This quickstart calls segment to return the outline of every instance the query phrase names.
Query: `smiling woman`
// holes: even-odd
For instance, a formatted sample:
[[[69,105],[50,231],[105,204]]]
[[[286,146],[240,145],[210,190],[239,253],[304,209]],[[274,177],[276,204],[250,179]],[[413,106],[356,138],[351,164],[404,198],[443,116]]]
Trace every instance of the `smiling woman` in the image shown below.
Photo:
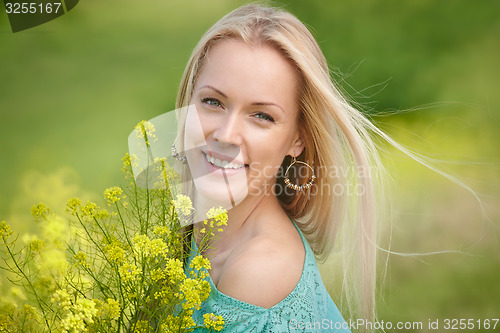
[[[185,175],[193,179],[192,198],[198,212],[203,212],[214,206],[228,206],[228,224],[214,248],[204,253],[213,259],[209,279],[212,289],[209,299],[193,316],[200,318],[207,313],[223,315],[227,332],[264,332],[321,331],[325,322],[338,331],[350,331],[344,319],[323,285],[315,259],[326,258],[334,246],[342,250],[344,275],[343,288],[346,305],[341,311],[368,320],[373,319],[375,259],[374,179],[380,179],[372,173],[378,169],[378,157],[368,131],[376,129],[362,114],[347,103],[332,83],[326,61],[315,40],[305,26],[294,16],[282,10],[255,5],[248,5],[231,12],[209,29],[195,48],[185,71],[178,96],[177,107],[188,111],[179,118],[178,148],[186,157]],[[192,249],[197,248],[202,228],[195,223]],[[352,187],[363,189],[352,194]],[[331,168],[338,171],[332,176]]]
[[[297,129],[297,79],[294,69],[280,54],[270,47],[247,45],[244,41],[228,40],[215,45],[207,55],[206,64],[200,73],[190,102],[195,105],[197,110],[196,119],[188,117],[184,143],[189,148],[206,143],[205,149],[201,151],[194,150],[187,156],[191,170],[196,169],[194,173],[228,178],[222,182],[222,191],[226,190],[226,183],[235,188],[233,196],[245,196],[233,199],[239,202],[238,210],[253,210],[248,204],[249,200],[272,199],[278,203],[275,196],[259,196],[267,192],[275,182],[276,175],[285,155],[299,156],[303,148],[303,142],[299,137]],[[197,181],[197,202],[203,201],[202,197],[213,197],[215,183],[212,178],[203,186]],[[198,121],[203,129],[199,136],[193,136],[192,121]]]
[[[200,74],[194,89],[192,101],[197,107],[200,122],[203,128],[202,140],[207,142],[207,151],[196,155],[206,163],[198,163],[192,158],[187,159],[190,165],[201,165],[209,175],[225,174],[228,183],[243,182],[237,188],[248,188],[247,194],[230,210],[231,226],[217,246],[216,259],[211,275],[219,290],[239,299],[261,306],[270,307],[276,304],[290,293],[299,280],[304,256],[300,238],[282,209],[276,196],[270,194],[271,186],[275,184],[276,175],[285,155],[299,156],[303,148],[303,142],[299,137],[297,129],[297,79],[293,68],[275,49],[264,46],[251,46],[240,40],[227,40],[216,44],[207,55],[207,61]],[[200,201],[200,197],[213,193],[216,180],[203,185],[196,184],[196,201]],[[274,246],[288,256],[268,257],[265,252],[273,253]],[[213,163],[203,156],[218,156],[225,161],[221,163]],[[235,171],[228,169],[224,162],[240,165]],[[186,130],[185,145],[192,139]],[[280,244],[280,240],[291,248],[287,249]],[[262,281],[252,289],[251,283]],[[262,270],[262,265],[268,265],[267,270]],[[234,247],[238,242],[242,248]],[[224,182],[219,182],[225,190]],[[239,152],[236,157],[230,155]],[[289,273],[283,276],[285,269]],[[286,236],[287,228],[290,236]]]

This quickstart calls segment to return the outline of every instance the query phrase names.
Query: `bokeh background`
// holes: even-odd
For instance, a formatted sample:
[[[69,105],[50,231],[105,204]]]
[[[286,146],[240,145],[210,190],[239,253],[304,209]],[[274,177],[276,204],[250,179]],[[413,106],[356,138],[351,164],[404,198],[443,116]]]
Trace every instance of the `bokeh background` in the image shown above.
[[[500,213],[499,127],[500,123],[500,1],[494,0],[321,1],[283,1],[277,4],[291,11],[310,27],[327,57],[339,86],[385,131],[402,144],[431,159],[440,170],[457,177],[475,191],[480,201],[471,192],[382,143],[390,181],[389,190],[390,213],[382,234],[385,246],[403,255],[381,255],[379,298],[380,319],[387,321],[422,321],[425,329],[428,320],[500,318],[500,247],[498,242]],[[246,2],[231,0],[158,0],[142,1],[120,0],[84,0],[65,16],[35,28],[12,34],[5,12],[0,14],[0,220],[6,219],[18,232],[36,232],[36,226],[30,217],[29,208],[41,200],[63,215],[66,200],[73,195],[98,201],[104,188],[122,183],[121,158],[127,151],[127,137],[136,123],[174,109],[178,84],[191,51],[205,30],[224,14]],[[335,284],[326,264],[322,268],[326,284],[333,289]]]

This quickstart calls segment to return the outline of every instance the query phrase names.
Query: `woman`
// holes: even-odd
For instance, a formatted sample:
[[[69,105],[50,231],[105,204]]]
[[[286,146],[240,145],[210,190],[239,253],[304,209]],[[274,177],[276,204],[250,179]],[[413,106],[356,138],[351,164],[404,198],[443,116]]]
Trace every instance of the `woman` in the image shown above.
[[[344,274],[343,289],[345,298],[344,315],[373,319],[375,259],[375,225],[373,181],[378,159],[368,132],[376,129],[362,114],[348,104],[332,83],[326,61],[315,40],[305,26],[291,14],[281,10],[248,4],[228,14],[207,31],[195,48],[184,73],[177,101],[177,108],[190,108],[188,112],[180,117],[180,133],[176,145],[187,160],[187,171],[194,181],[194,204],[198,211],[229,201],[228,223],[214,249],[207,253],[212,259],[210,278],[212,293],[205,306],[194,315],[201,319],[204,313],[212,312],[225,318],[225,329],[229,332],[272,332],[338,330],[349,331],[340,313],[325,289],[318,271],[315,258],[322,260],[336,247],[342,253]],[[203,225],[195,224],[195,243]]]

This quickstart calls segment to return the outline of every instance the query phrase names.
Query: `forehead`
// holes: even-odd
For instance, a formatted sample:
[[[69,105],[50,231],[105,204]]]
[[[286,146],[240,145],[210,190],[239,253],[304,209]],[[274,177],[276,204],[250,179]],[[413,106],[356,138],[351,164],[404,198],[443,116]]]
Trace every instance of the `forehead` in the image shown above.
[[[272,99],[284,103],[288,108],[292,104],[297,104],[298,77],[295,68],[292,63],[273,47],[266,45],[250,45],[239,39],[230,39],[221,41],[212,46],[207,53],[203,66],[196,83],[195,89],[208,84],[228,94],[237,97]]]

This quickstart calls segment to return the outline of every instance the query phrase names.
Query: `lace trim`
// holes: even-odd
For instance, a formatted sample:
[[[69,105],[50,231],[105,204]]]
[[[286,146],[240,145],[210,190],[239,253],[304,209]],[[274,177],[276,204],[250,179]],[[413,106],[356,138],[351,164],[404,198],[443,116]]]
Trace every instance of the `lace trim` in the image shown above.
[[[194,319],[203,322],[203,314],[212,312],[223,316],[225,321],[224,332],[316,332],[322,332],[320,325],[325,319],[330,323],[345,322],[325,288],[320,275],[313,252],[303,234],[294,223],[295,227],[301,237],[305,252],[302,274],[297,284],[290,294],[281,301],[269,309],[255,305],[243,302],[221,292],[217,289],[211,277],[207,277],[212,289],[211,294],[200,310],[195,312]],[[197,248],[193,238],[192,242],[193,250],[188,260],[189,264]],[[209,332],[203,329],[199,329],[194,332]],[[334,328],[328,332],[335,332]],[[350,332],[348,329],[341,332]]]

